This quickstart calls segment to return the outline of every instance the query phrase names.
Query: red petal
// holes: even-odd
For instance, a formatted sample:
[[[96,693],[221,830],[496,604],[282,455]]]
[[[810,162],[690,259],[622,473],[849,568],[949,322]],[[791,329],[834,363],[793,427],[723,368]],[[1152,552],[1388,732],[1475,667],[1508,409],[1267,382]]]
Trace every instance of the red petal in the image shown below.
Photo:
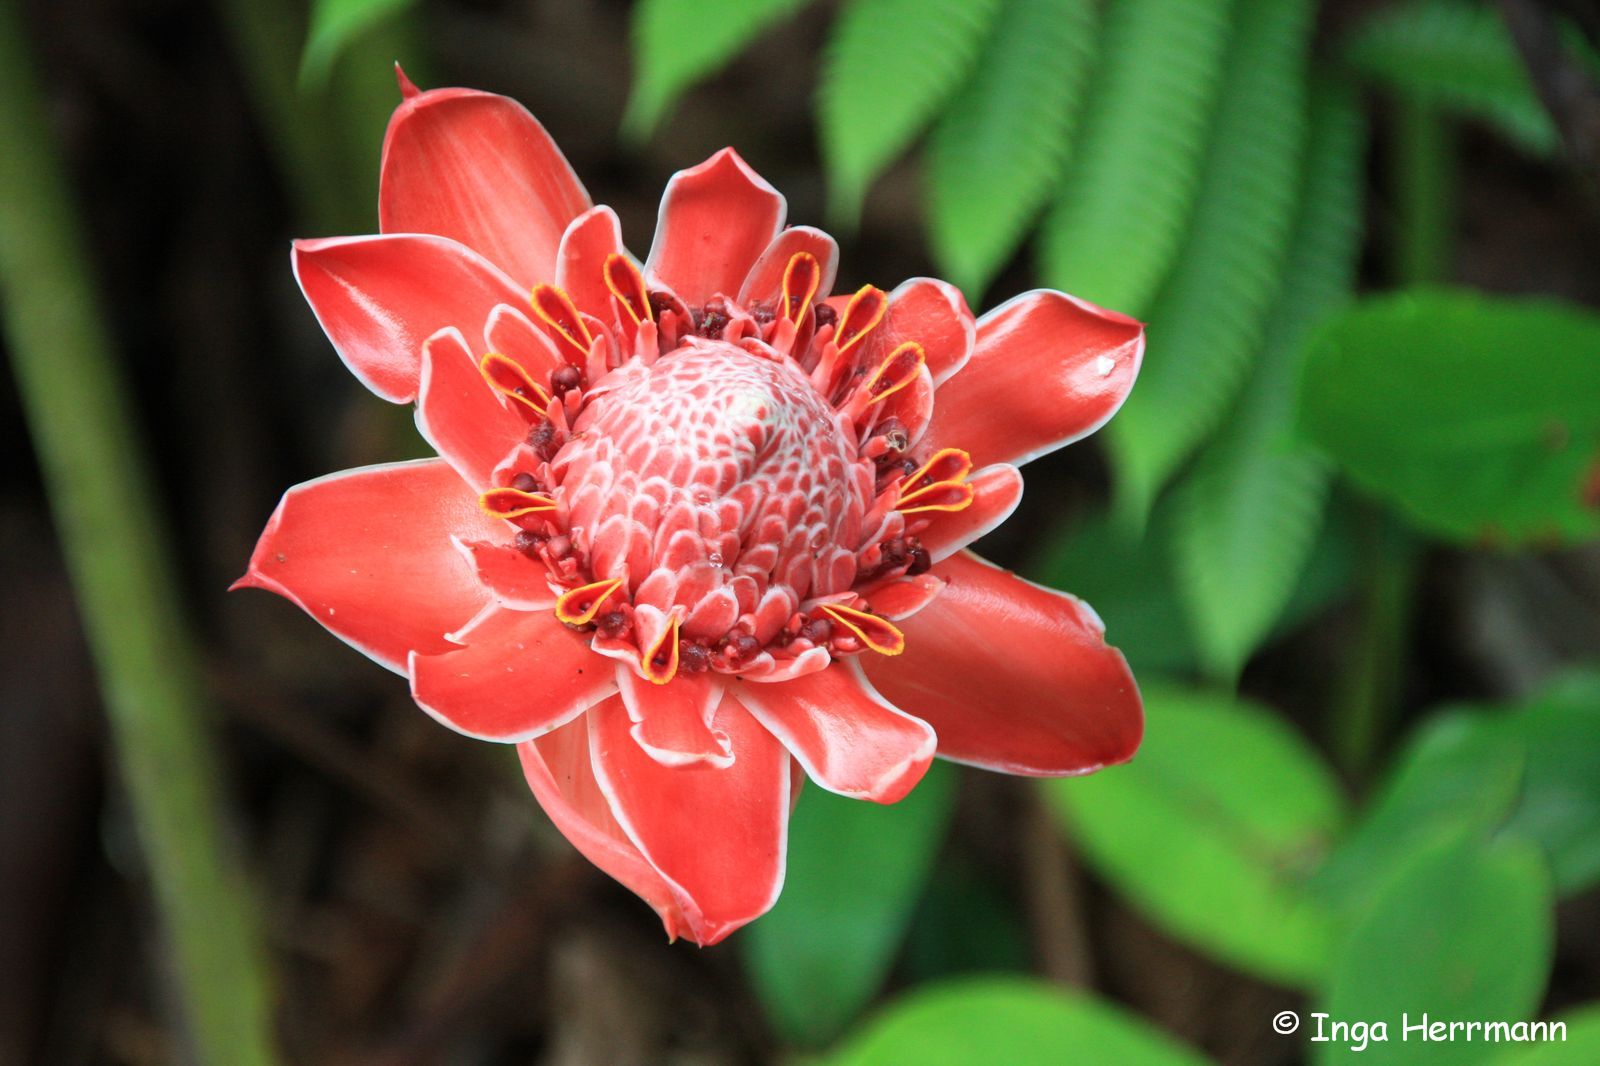
[[[556,598],[548,582],[549,570],[544,563],[502,542],[476,541],[460,545],[473,563],[479,581],[492,592],[496,600],[503,606],[522,611],[549,610],[555,605]],[[508,530],[501,524],[501,536]]]
[[[933,572],[950,583],[922,612],[903,623],[907,646],[904,654],[891,659],[875,656],[865,665],[870,679],[892,703],[928,721],[937,733],[940,757],[1016,774],[1054,776],[1085,773],[1131,758],[1144,731],[1142,707],[1136,684],[1120,652],[1105,643],[1100,619],[1085,604],[1070,596],[1030,583],[964,552],[936,566]]]
[[[829,234],[809,226],[797,226],[785,229],[770,243],[751,269],[738,293],[738,303],[747,308],[762,304],[775,306],[781,295],[784,273],[793,255],[803,252],[813,255],[821,269],[821,277],[815,300],[819,302],[828,296],[836,279],[839,253],[837,243]]]
[[[590,206],[589,197],[562,153],[540,123],[516,101],[494,94],[451,88],[421,93],[403,101],[391,117],[384,145],[380,181],[380,227],[383,232],[431,233],[461,241],[507,272],[523,288],[554,278],[557,247],[569,223]]]
[[[485,380],[474,357],[458,330],[442,330],[424,343],[422,379],[417,412],[417,424],[424,437],[469,483],[482,489],[491,486],[493,471],[527,435],[527,421],[509,409]]]
[[[590,861],[650,904],[661,917],[669,937],[675,939],[689,931],[676,899],[663,878],[640,854],[617,823],[593,773],[587,722],[579,719],[536,740],[518,745],[525,776],[538,802],[565,837]]]
[[[928,724],[887,704],[862,674],[857,662],[842,661],[825,670],[778,684],[747,684],[739,687],[736,698],[771,732],[778,737],[820,786],[844,796],[893,804],[907,794],[923,776],[935,752],[935,734]]]
[[[727,735],[734,762],[725,768],[669,769],[650,757],[629,734],[631,723],[620,696],[607,701],[589,714],[591,746],[597,780],[610,801],[612,813],[642,854],[668,882],[690,927],[689,936],[704,945],[712,944],[768,910],[776,900],[783,880],[790,793],[789,757],[783,746],[734,700],[723,698],[711,726]]]
[[[667,287],[690,305],[702,305],[715,293],[737,295],[754,264],[776,236],[785,216],[785,200],[729,147],[697,166],[677,173],[669,183],[661,205],[655,237],[644,273],[651,288]]]
[[[916,533],[935,563],[945,559],[983,536],[1001,524],[1014,512],[1022,496],[1023,484],[1021,473],[1016,467],[1004,464],[995,464],[973,473],[967,481],[975,491],[972,502],[962,510],[954,512],[927,511],[916,517],[927,519],[927,526]]]
[[[605,282],[603,271],[607,256],[625,253],[618,220],[611,208],[603,205],[594,207],[574,220],[562,237],[557,257],[555,284],[567,293],[581,311],[607,323],[613,319],[609,290]]]
[[[296,241],[292,248],[292,265],[297,281],[327,335],[348,367],[374,394],[397,403],[411,402],[418,393],[423,342],[445,326],[478,326],[498,302],[522,303],[526,296],[497,268],[465,246],[437,236],[397,234]]]
[[[496,607],[455,637],[465,645],[439,654],[413,655],[409,664],[414,699],[427,713],[451,728],[471,737],[500,742],[520,742],[540,736],[566,723],[616,691],[613,666],[591,651],[581,635],[558,622],[550,611],[520,611]]]
[[[725,767],[733,762],[727,738],[712,729],[710,722],[722,698],[724,685],[720,677],[678,675],[669,684],[657,685],[641,679],[630,666],[619,666],[617,678],[622,697],[633,725],[630,732],[641,747],[662,765],[679,767],[700,764]]]
[[[444,636],[472,619],[490,599],[451,537],[481,538],[504,535],[505,526],[479,511],[476,494],[444,460],[432,459],[344,471],[296,486],[284,495],[255,548],[247,574],[234,587],[261,587],[290,599],[333,633],[389,669],[403,674],[408,652],[436,653],[455,646]]]
[[[873,367],[896,347],[907,341],[915,341],[923,347],[927,367],[935,384],[940,384],[966,364],[973,351],[975,331],[974,318],[959,290],[946,282],[928,278],[914,278],[904,282],[889,294],[889,306],[882,323],[869,337],[860,358],[861,366]]]
[[[554,344],[523,312],[512,306],[502,304],[493,308],[484,327],[484,336],[489,351],[496,352],[514,360],[532,375],[536,383],[547,388],[551,372],[568,365]]]
[[[1092,433],[1114,414],[1132,387],[1144,352],[1143,326],[1134,320],[1055,291],[1037,290],[1015,298],[978,320],[976,348],[968,365],[939,392],[926,442],[934,448],[950,445],[967,449],[979,465],[997,462],[1021,464]]]

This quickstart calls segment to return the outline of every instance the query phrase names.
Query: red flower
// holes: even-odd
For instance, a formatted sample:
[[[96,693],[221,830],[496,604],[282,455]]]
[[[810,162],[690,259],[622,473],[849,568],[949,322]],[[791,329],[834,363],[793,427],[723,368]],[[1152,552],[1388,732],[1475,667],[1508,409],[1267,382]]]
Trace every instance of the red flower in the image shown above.
[[[671,933],[709,945],[772,906],[783,879],[786,823],[803,775],[842,795],[893,803],[915,786],[933,755],[1020,775],[1075,775],[1130,758],[1142,735],[1142,711],[1133,678],[1086,604],[998,570],[962,549],[1009,515],[1022,493],[1018,464],[1091,433],[1117,409],[1134,381],[1144,345],[1140,324],[1051,290],[1026,293],[975,321],[957,290],[930,278],[831,297],[838,248],[823,231],[784,226],[785,200],[729,149],[671,179],[643,268],[623,250],[615,213],[591,200],[546,131],[515,101],[461,88],[420,93],[405,80],[382,154],[380,235],[297,242],[292,263],[306,297],[346,364],[380,397],[417,404],[417,424],[441,458],[345,471],[290,489],[267,526],[241,584],[279,592],[375,661],[407,676],[421,708],[465,735],[518,744],[528,783],[551,818],[586,856],[652,904]]]

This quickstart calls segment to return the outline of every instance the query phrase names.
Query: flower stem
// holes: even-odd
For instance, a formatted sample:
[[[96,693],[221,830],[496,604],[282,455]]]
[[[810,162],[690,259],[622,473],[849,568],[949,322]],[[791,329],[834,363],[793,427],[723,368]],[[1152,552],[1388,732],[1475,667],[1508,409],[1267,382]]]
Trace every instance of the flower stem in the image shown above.
[[[0,2],[0,215],[0,310],[17,381],[99,678],[112,739],[173,958],[195,1060],[211,1064],[267,1065],[276,1061],[271,1038],[268,981],[253,903],[225,839],[219,781],[195,668],[196,654],[175,597],[177,585],[108,336],[102,325],[71,204],[24,42],[24,22],[16,0]]]

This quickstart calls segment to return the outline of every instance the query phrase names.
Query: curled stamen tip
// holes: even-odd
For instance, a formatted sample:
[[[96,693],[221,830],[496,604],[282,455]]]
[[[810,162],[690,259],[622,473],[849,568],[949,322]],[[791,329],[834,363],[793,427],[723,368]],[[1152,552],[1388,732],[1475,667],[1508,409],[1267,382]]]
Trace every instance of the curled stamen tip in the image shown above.
[[[578,626],[586,625],[593,621],[609,598],[623,586],[623,578],[613,578],[587,584],[564,592],[556,601],[555,612],[558,619],[566,624]]]
[[[641,670],[645,679],[654,684],[663,685],[671,681],[678,671],[680,660],[679,622],[675,617],[655,641],[641,653]]]
[[[479,508],[493,517],[509,519],[535,513],[553,511],[558,507],[554,498],[545,493],[531,492],[515,488],[506,487],[488,490],[479,496]]]
[[[869,612],[837,604],[825,604],[820,608],[831,620],[849,630],[868,648],[880,654],[891,656],[900,655],[905,649],[905,637],[901,630],[886,619]]]

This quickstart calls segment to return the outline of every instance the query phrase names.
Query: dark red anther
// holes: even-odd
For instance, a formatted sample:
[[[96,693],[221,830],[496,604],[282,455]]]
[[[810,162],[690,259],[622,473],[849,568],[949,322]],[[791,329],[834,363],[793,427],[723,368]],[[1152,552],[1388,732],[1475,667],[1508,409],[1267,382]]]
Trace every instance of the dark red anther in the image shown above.
[[[671,294],[659,291],[650,292],[648,298],[653,319],[659,320],[663,312],[674,308],[674,299]]]
[[[905,540],[897,537],[884,541],[880,547],[882,558],[882,566],[884,570],[893,569],[904,565],[912,559],[911,551]]]
[[[603,636],[609,638],[619,638],[625,635],[631,627],[628,617],[623,611],[615,610],[601,614],[595,621],[598,632]]]
[[[819,330],[826,326],[835,324],[838,319],[838,313],[832,306],[825,304],[818,304],[814,309],[816,328]]]
[[[554,371],[551,377],[551,387],[553,396],[561,396],[570,391],[583,388],[585,381],[585,376],[582,370],[575,365],[567,364]]]
[[[679,648],[679,670],[695,673],[703,672],[709,668],[712,656],[706,646],[702,644],[685,642]]]
[[[705,306],[696,317],[696,332],[709,339],[720,339],[730,320],[725,303],[719,300]]]
[[[729,650],[734,661],[743,662],[755,657],[761,651],[761,643],[756,637],[747,633],[741,633],[729,640]]]
[[[913,540],[908,543],[908,553],[910,557],[910,564],[906,571],[909,576],[915,576],[926,572],[931,568],[932,564],[930,556],[920,543]]]
[[[515,535],[513,543],[515,549],[530,557],[537,558],[548,539],[543,533],[527,530],[519,530]]]
[[[539,488],[539,484],[536,478],[526,472],[519,472],[511,480],[510,487],[523,492],[536,492]]]
[[[804,623],[800,632],[800,636],[817,646],[825,646],[832,635],[833,629],[832,622],[825,618],[813,618]]]
[[[527,443],[534,452],[542,459],[547,460],[551,459],[557,450],[556,433],[553,424],[547,419],[542,419],[530,428],[527,438]]]
[[[774,321],[777,317],[776,311],[772,308],[761,306],[751,309],[751,315],[757,323],[764,326]]]

